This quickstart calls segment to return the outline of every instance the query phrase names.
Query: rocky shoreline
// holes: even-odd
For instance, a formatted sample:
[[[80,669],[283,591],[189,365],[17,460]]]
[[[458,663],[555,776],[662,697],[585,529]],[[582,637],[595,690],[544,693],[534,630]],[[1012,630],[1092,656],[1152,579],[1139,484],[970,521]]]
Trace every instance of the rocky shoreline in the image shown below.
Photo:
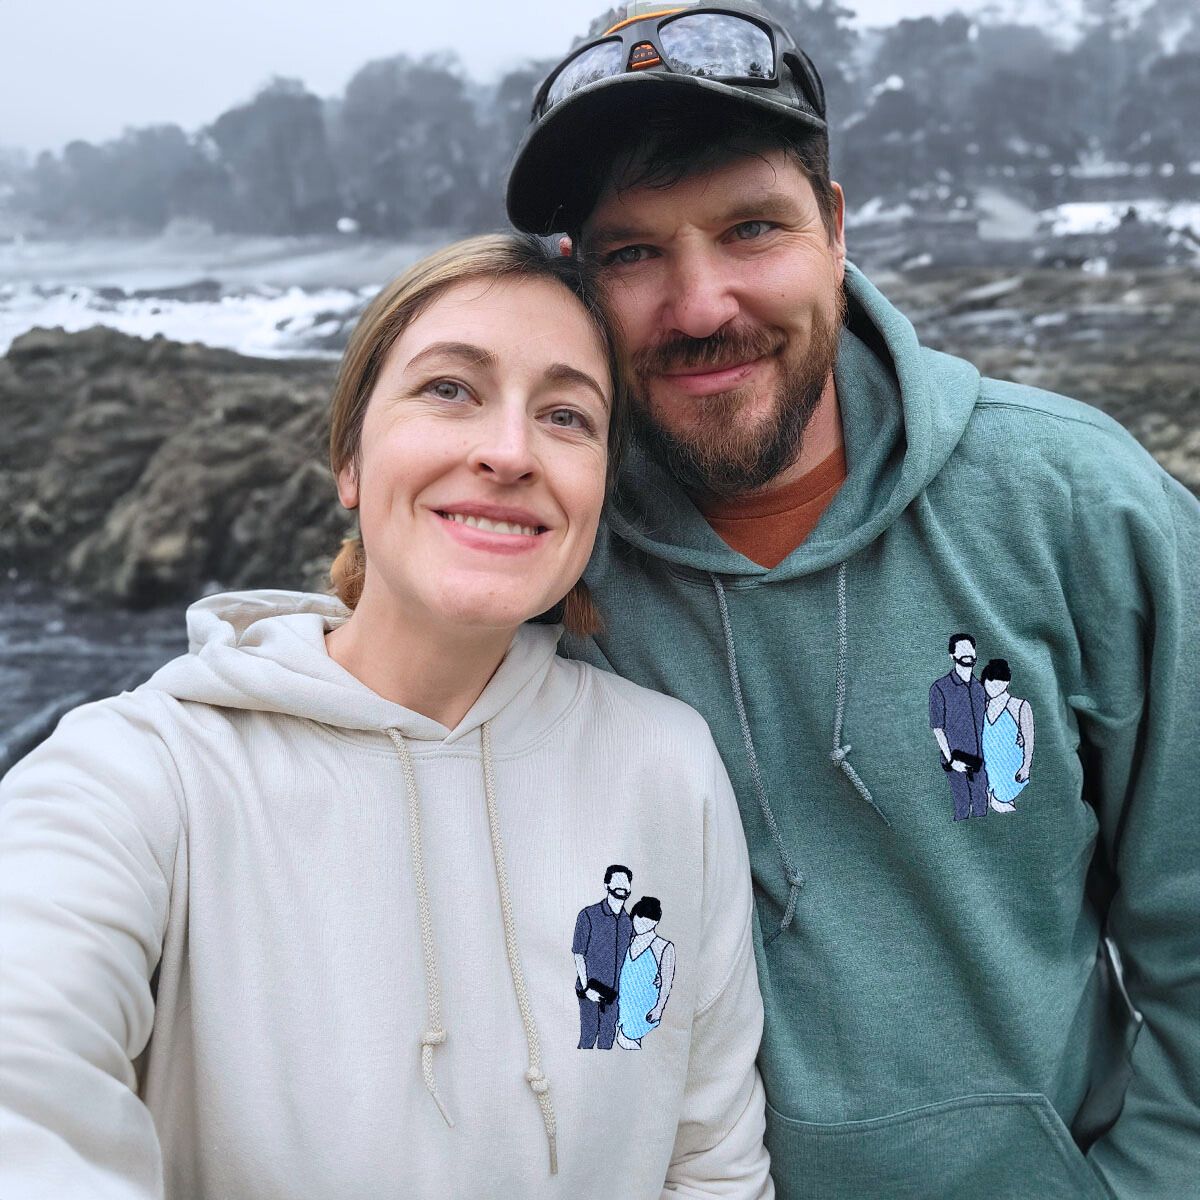
[[[326,463],[325,421],[337,365],[325,360],[263,360],[195,344],[140,339],[100,327],[78,333],[39,329],[18,338],[0,362],[0,514],[0,772],[48,732],[68,706],[130,686],[185,646],[182,611],[187,601],[216,590],[263,587],[324,589],[332,555],[353,523],[338,504]],[[876,285],[909,315],[925,343],[970,358],[986,373],[1056,390],[1096,404],[1124,423],[1175,476],[1200,495],[1200,273],[1191,270],[1005,272],[984,269],[875,275]]]

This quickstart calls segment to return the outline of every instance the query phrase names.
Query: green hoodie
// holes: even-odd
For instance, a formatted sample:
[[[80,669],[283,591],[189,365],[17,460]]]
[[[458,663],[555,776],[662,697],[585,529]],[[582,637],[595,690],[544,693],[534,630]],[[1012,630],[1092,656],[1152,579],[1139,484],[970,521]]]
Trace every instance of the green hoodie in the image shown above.
[[[773,570],[760,567],[725,545],[674,481],[634,446],[586,577],[608,626],[594,640],[568,640],[565,651],[685,700],[707,716],[736,788],[753,862],[760,978],[768,1015],[760,1061],[769,1099],[768,1142],[781,1198],[1102,1197],[1154,1200],[1200,1195],[1200,798],[1195,762],[1200,740],[1200,506],[1113,421],[1083,404],[1030,388],[981,378],[970,364],[920,347],[910,323],[853,267],[846,269],[849,313],[835,374],[846,442],[849,477],[809,539]],[[1014,702],[983,715],[978,684],[950,680],[949,638],[963,632],[976,638],[979,665],[1006,659]],[[1006,811],[986,804],[1011,792],[1021,760],[1020,699],[1034,724],[1030,779]],[[931,725],[947,728],[949,745],[985,761],[970,774],[947,771]]]

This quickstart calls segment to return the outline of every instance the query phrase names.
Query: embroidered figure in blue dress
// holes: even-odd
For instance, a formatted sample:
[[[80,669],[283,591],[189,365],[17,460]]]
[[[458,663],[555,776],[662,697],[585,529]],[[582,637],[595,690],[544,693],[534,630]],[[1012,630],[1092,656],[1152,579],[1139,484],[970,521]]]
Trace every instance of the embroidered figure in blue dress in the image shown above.
[[[989,785],[988,798],[990,807],[994,812],[1009,813],[1016,811],[1016,799],[1029,781],[1034,745],[1034,728],[1032,710],[1028,702],[1010,695],[1011,674],[1008,663],[1002,659],[993,659],[986,664],[980,676],[987,698],[982,740],[983,753]]]
[[[640,1050],[642,1038],[659,1025],[672,988],[675,971],[675,949],[673,943],[657,936],[656,929],[663,913],[658,898],[647,896],[639,900],[630,911],[633,935],[621,969],[618,992],[619,1017],[616,1038],[617,1045],[628,1050]]]

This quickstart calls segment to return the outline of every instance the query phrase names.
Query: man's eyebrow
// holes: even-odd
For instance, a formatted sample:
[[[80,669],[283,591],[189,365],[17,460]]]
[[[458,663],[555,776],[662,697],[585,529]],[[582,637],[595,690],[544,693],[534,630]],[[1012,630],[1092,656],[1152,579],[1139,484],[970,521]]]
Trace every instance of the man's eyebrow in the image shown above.
[[[644,228],[630,225],[597,226],[585,239],[585,246],[609,245],[619,242],[628,243],[654,239],[652,232]]]
[[[799,210],[796,202],[789,197],[776,194],[768,194],[754,199],[740,198],[727,209],[720,211],[713,219],[717,225],[730,225],[749,220],[768,220],[786,222],[798,220]],[[656,234],[644,226],[614,225],[599,225],[586,236],[585,243],[586,248],[610,246],[619,243],[654,242]]]
[[[476,366],[493,367],[498,362],[495,354],[488,350],[465,342],[447,341],[439,341],[431,344],[420,351],[409,360],[406,369],[419,365],[431,359],[456,359]]]
[[[719,223],[732,224],[753,220],[794,221],[799,214],[798,207],[790,197],[768,194],[757,199],[740,201],[725,211],[717,218]]]
[[[579,369],[563,363],[553,363],[544,374],[544,378],[549,382],[581,385],[595,392],[607,410],[609,406],[609,400],[604,390],[592,376]]]

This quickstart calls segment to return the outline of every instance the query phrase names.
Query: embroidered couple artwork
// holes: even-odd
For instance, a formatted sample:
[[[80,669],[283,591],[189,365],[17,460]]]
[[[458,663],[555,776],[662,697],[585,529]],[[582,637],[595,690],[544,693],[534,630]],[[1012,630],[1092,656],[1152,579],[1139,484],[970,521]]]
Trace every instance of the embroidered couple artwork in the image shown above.
[[[658,1026],[669,997],[675,973],[675,946],[656,934],[663,913],[658,898],[645,895],[626,912],[626,904],[631,894],[633,874],[627,866],[612,864],[604,874],[605,898],[581,910],[577,916],[572,947],[576,970],[575,988],[580,1009],[580,1049],[611,1049],[615,1043],[626,1050],[640,1050],[642,1038]]]
[[[975,638],[970,633],[956,633],[949,638],[948,651],[953,661],[951,671],[933,682],[929,694],[929,721],[950,786],[955,821],[984,816],[990,811],[1007,814],[1016,811],[1016,800],[1029,781],[1034,745],[1033,714],[1028,701],[1011,695],[1011,672],[1005,659],[990,659],[976,679],[974,669],[977,659]]]

